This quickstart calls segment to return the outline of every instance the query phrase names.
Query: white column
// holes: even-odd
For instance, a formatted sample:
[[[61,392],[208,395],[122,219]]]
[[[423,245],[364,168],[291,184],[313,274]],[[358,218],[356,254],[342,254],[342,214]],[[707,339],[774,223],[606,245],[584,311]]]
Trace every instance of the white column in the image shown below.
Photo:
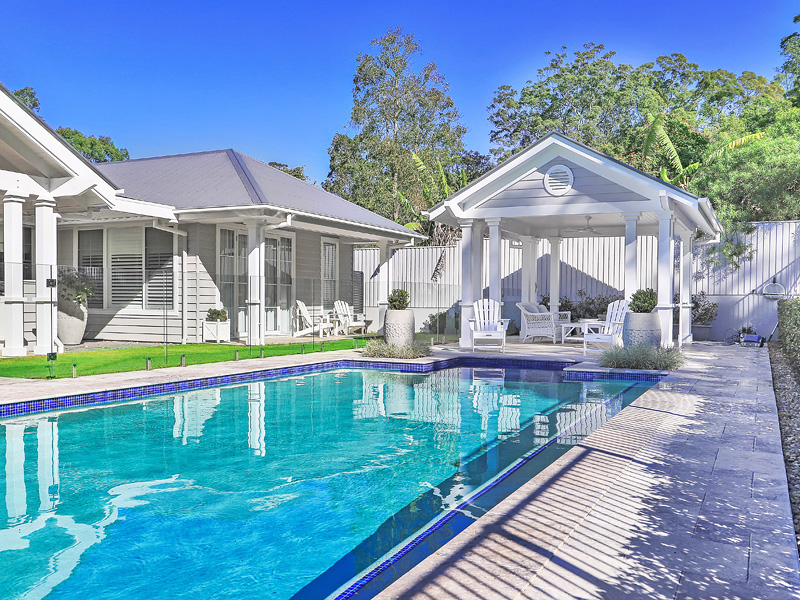
[[[472,301],[482,299],[484,294],[483,276],[484,268],[484,222],[479,220],[473,220],[473,225],[471,230],[472,242],[472,281],[473,285],[472,290]]]
[[[629,300],[638,287],[637,248],[637,227],[639,215],[640,214],[624,214],[625,224],[625,233],[624,272],[625,276],[624,283],[624,288],[625,298]]]
[[[27,198],[21,196],[5,195],[3,202],[4,240],[4,281],[5,285],[4,308],[5,312],[3,316],[4,320],[5,337],[2,356],[24,356],[26,352],[24,341],[24,315],[23,268],[23,205]]]
[[[500,303],[502,300],[501,284],[502,280],[502,236],[500,228],[501,218],[486,219],[489,229],[488,275],[489,281],[489,298]]]
[[[379,249],[378,284],[378,294],[377,298],[378,308],[378,321],[379,327],[378,332],[382,334],[388,302],[389,290],[391,283],[389,275],[389,262],[391,255],[390,243],[386,240],[378,243]]]
[[[55,230],[54,200],[40,197],[35,204],[35,233],[36,260],[35,271],[36,293],[36,344],[33,349],[34,354],[45,354],[57,351],[56,340],[57,312],[57,296],[55,287],[48,287],[48,280],[57,280],[56,254],[57,244],[53,231]]]
[[[258,345],[263,344],[265,334],[264,321],[265,317],[264,296],[264,237],[261,225],[251,222],[248,227],[248,296],[247,305],[248,309],[247,330],[247,344],[252,345]]]
[[[473,269],[475,247],[473,247],[473,220],[464,220],[460,222],[461,232],[461,321],[460,325],[461,333],[459,343],[461,348],[472,348],[472,338],[469,321],[473,316],[472,302],[474,301],[475,285],[473,281],[474,277],[480,278],[480,272],[474,274]],[[478,252],[483,251],[479,244]]]
[[[23,439],[25,426],[20,423],[10,423],[5,425],[6,431],[6,449],[5,458],[6,492],[5,497],[7,513],[9,520],[16,520],[24,516],[27,512],[25,479],[24,474],[24,443]]]
[[[657,308],[661,324],[661,343],[663,347],[673,347],[672,332],[673,314],[672,310],[673,290],[673,276],[674,264],[672,250],[672,214],[669,210],[658,214],[659,223],[658,230],[658,259],[657,266],[658,304]]]
[[[688,306],[691,301],[691,289],[693,273],[693,262],[692,239],[691,233],[685,232],[681,234],[681,267],[680,290],[680,302],[682,306],[680,313],[679,339],[681,343],[693,343],[692,332],[692,309]]]
[[[551,237],[549,240],[551,246],[550,267],[550,288],[549,292],[550,300],[550,313],[558,312],[559,308],[560,294],[560,264],[561,244],[562,238],[558,237]]]
[[[37,422],[37,476],[39,489],[40,503],[39,511],[43,512],[55,509],[59,499],[59,483],[58,424],[55,419],[45,418]]]
[[[526,236],[522,238],[522,282],[521,301],[527,303],[537,303],[538,299],[538,292],[537,288],[538,276],[538,250],[539,242],[538,238]]]

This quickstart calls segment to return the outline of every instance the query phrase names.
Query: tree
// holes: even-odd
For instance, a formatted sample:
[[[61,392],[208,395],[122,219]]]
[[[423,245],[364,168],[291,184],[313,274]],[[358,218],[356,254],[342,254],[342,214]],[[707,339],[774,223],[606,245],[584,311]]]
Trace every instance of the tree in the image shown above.
[[[419,173],[411,156],[416,153],[427,161],[439,161],[448,169],[462,151],[465,128],[461,123],[460,115],[448,93],[449,86],[432,61],[416,71],[414,63],[423,50],[412,34],[407,34],[399,27],[390,30],[382,37],[371,40],[372,52],[359,54],[353,84],[353,106],[348,133],[336,132],[329,149],[330,171],[323,185],[325,189],[401,223],[411,221],[414,215],[409,206],[418,211],[425,208],[425,201],[419,185]]]
[[[93,163],[119,161],[129,159],[130,157],[127,149],[123,148],[118,148],[110,138],[106,136],[87,136],[75,129],[61,127],[55,130],[60,135],[81,154],[88,160]]]
[[[782,39],[780,45],[781,51],[781,55],[785,57],[785,61],[779,70],[787,89],[786,97],[790,100],[795,107],[800,107],[800,32],[793,32]],[[793,23],[800,23],[800,13],[793,18]]]
[[[308,182],[309,178],[304,171],[306,165],[303,165],[294,167],[290,167],[286,164],[272,161],[267,164],[302,181]]]
[[[126,160],[130,158],[128,150],[124,148],[118,148],[108,136],[87,136],[79,131],[71,128],[58,127],[55,131],[90,162],[106,162]],[[32,111],[38,113],[40,109],[40,102],[34,89],[30,85],[11,92],[21,103]]]
[[[489,140],[497,146],[491,152],[500,159],[504,159],[551,131],[559,131],[599,150],[617,156],[622,155],[630,146],[629,139],[637,127],[643,124],[645,112],[662,112],[663,101],[654,87],[650,64],[637,68],[624,64],[617,65],[612,59],[616,53],[606,50],[602,44],[589,43],[569,61],[567,52],[556,53],[545,68],[539,69],[537,81],[531,81],[518,92],[510,86],[501,86],[496,92],[492,104],[488,107],[492,129]],[[666,74],[664,81],[677,75]]]

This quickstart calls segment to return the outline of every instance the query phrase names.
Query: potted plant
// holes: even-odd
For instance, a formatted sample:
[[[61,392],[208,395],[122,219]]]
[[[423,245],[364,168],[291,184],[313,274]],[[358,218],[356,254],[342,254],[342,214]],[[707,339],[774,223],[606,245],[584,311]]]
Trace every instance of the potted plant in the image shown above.
[[[203,342],[213,341],[218,343],[230,341],[230,323],[228,319],[227,311],[224,309],[209,309],[207,313],[206,319],[203,324]]]
[[[718,304],[709,300],[704,290],[692,296],[692,333],[694,341],[710,341],[712,324],[718,313]]]
[[[394,289],[388,297],[388,306],[385,317],[384,326],[384,339],[387,344],[395,346],[406,346],[412,344],[414,340],[415,325],[414,312],[408,308],[409,304],[409,297],[408,292],[402,289]]]
[[[657,293],[651,288],[634,291],[629,303],[630,312],[626,314],[622,334],[623,344],[625,348],[636,345],[643,345],[661,347],[661,326],[658,314],[653,311],[657,305]]]
[[[88,298],[94,294],[95,288],[94,282],[87,274],[70,267],[58,267],[58,295],[57,334],[62,343],[66,345],[77,345],[82,342],[86,327],[88,314],[87,304]]]

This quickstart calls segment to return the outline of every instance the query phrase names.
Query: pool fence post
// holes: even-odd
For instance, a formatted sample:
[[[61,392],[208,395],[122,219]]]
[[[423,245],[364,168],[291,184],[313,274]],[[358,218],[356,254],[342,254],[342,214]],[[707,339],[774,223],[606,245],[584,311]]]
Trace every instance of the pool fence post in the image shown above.
[[[181,367],[185,367],[186,365],[186,355],[182,353],[180,363]]]
[[[260,358],[264,359],[264,349],[263,346],[260,350]]]
[[[77,376],[77,366],[76,364],[72,364],[72,378],[76,378]]]
[[[235,356],[234,360],[237,361],[239,360],[239,350],[235,350]]]
[[[151,370],[151,358],[149,357],[147,358],[146,359],[146,369],[147,371]]]

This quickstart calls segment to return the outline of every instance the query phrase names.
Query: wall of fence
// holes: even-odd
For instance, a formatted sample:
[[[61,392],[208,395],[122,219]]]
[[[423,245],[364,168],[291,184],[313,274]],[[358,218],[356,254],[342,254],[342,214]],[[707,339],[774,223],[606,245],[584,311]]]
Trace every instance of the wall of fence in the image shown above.
[[[777,321],[776,302],[763,295],[764,287],[775,279],[790,294],[800,294],[800,222],[755,222],[755,231],[743,238],[755,251],[751,260],[742,261],[738,269],[724,261],[719,265],[709,246],[695,246],[693,292],[705,291],[713,302],[719,302],[719,315],[713,325],[712,339],[723,339],[743,326],[750,325],[763,335],[769,336]],[[457,245],[446,247],[409,247],[396,250],[388,263],[391,289],[399,287],[408,290],[419,326],[433,313],[448,311],[447,329],[455,330],[454,316],[460,300],[461,248]],[[561,295],[577,300],[579,289],[592,296],[603,294],[622,294],[624,286],[624,240],[621,236],[562,240]],[[519,321],[519,312],[515,305],[521,298],[521,247],[503,239],[501,272],[504,316]],[[376,309],[378,294],[377,270],[380,253],[377,248],[358,248],[354,256],[354,271],[363,273],[365,310]],[[657,245],[655,237],[643,236],[638,240],[639,288],[656,287],[656,268]],[[550,244],[544,239],[540,247],[537,282],[539,295],[549,295],[550,263]],[[488,295],[489,264],[484,260],[484,296]],[[488,239],[484,247],[484,256],[488,255]]]

